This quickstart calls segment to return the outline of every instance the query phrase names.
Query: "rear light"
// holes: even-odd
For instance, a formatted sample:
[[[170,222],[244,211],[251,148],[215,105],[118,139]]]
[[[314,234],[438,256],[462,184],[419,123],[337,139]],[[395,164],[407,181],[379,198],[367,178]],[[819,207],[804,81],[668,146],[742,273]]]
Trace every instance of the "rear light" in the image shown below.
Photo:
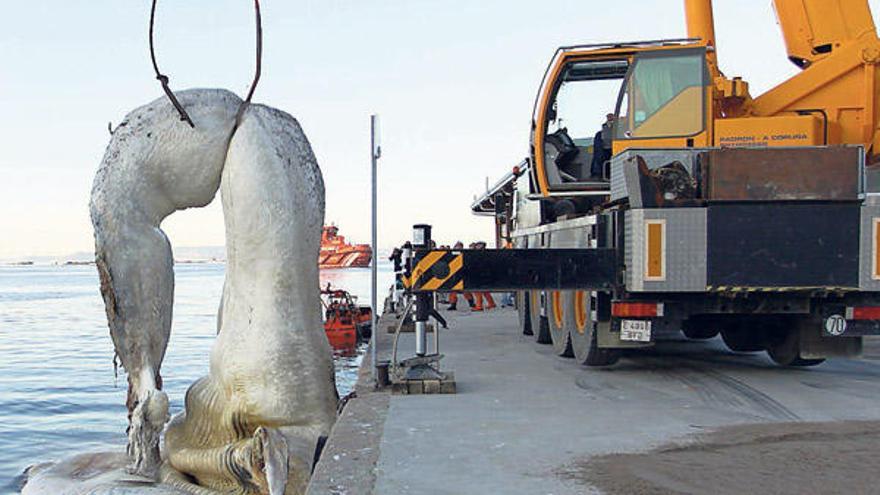
[[[867,306],[863,307],[846,307],[846,319],[851,320],[880,320],[880,306]]]
[[[663,317],[663,303],[641,302],[612,302],[612,316],[624,318],[638,317],[642,318],[649,317]]]

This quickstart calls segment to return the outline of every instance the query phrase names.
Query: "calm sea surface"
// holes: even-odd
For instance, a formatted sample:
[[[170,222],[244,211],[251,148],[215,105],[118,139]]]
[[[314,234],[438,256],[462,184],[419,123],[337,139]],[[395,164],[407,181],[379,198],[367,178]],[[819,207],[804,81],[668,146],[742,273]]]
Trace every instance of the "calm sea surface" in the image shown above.
[[[0,494],[17,493],[20,474],[27,466],[40,461],[56,460],[70,454],[99,449],[122,449],[125,443],[126,411],[124,406],[127,381],[123,369],[114,374],[113,353],[94,266],[0,266]],[[224,278],[224,264],[177,264],[176,269],[174,322],[163,368],[164,387],[170,398],[172,415],[181,409],[185,391],[191,383],[208,372],[209,351],[215,336],[216,315]],[[360,297],[360,303],[369,305],[370,269],[347,269],[321,272],[322,286],[330,283]],[[356,357],[336,357],[337,385],[341,395],[348,393],[353,386],[361,356],[360,351]],[[393,277],[390,265],[379,262],[380,305]]]

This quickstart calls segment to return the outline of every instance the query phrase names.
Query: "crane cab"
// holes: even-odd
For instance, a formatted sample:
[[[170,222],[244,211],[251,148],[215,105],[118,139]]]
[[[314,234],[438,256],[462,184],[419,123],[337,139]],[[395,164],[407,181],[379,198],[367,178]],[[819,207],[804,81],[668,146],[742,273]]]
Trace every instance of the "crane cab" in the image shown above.
[[[534,106],[530,152],[535,190],[543,197],[597,196],[608,192],[609,158],[631,148],[655,148],[678,149],[717,147],[800,147],[859,142],[842,138],[839,112],[828,112],[817,107],[761,111],[779,90],[754,100],[749,96],[747,83],[737,78],[729,79],[720,74],[714,64],[713,47],[696,40],[674,40],[602,47],[563,48],[557,51],[546,72]],[[864,134],[866,148],[874,134],[872,128]],[[820,64],[806,76],[813,76]]]
[[[676,148],[711,146],[711,82],[705,46],[686,40],[597,47],[564,48],[559,50],[550,63],[536,101],[533,117],[531,156],[534,182],[542,196],[599,194],[607,190],[608,164],[611,157],[628,148]]]
[[[534,190],[541,197],[598,196],[608,191],[608,162],[611,157],[631,148],[657,148],[678,149],[720,147],[748,147],[752,148],[862,145],[871,164],[880,164],[880,112],[876,111],[880,76],[880,41],[867,3],[860,0],[773,0],[791,60],[803,71],[753,99],[744,80],[725,77],[717,67],[711,0],[685,0],[689,39],[564,47],[557,50],[546,71],[533,110],[530,160]]]

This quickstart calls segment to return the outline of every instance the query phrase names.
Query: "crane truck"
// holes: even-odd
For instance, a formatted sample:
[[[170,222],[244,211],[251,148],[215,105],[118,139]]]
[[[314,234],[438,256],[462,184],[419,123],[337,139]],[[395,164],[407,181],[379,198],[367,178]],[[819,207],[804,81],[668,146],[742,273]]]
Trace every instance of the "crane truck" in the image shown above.
[[[880,160],[878,121],[880,43],[867,0],[773,0],[789,59],[800,72],[760,96],[751,96],[747,80],[725,76],[719,69],[711,0],[685,0],[688,38],[559,47],[549,63],[534,103],[528,158],[471,206],[474,211],[495,217],[499,241],[510,249],[442,251],[418,249],[405,283],[415,293],[450,290],[515,290],[521,331],[590,367],[614,365],[623,349],[649,348],[659,339],[683,333],[690,339],[708,339],[718,335],[733,352],[765,352],[782,366],[812,366],[830,357],[858,356],[864,336],[880,334],[880,191],[871,166]],[[585,115],[592,101],[610,111]]]

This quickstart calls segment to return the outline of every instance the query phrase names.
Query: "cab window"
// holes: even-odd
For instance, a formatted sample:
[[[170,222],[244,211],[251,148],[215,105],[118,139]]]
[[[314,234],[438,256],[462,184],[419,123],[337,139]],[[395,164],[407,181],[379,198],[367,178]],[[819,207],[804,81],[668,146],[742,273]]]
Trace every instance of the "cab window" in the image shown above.
[[[629,68],[628,58],[619,59],[577,60],[567,63],[561,70],[557,85],[548,103],[546,115],[546,133],[544,137],[544,161],[548,185],[553,189],[578,188],[580,184],[605,180],[605,164],[610,159],[614,104],[620,92],[620,88]]]
[[[692,136],[704,131],[705,113],[705,92],[708,79],[705,64],[705,54],[703,50],[689,50],[684,52],[653,54],[640,54],[632,65],[623,88],[617,113],[619,117],[616,127],[615,139],[632,139]]]

